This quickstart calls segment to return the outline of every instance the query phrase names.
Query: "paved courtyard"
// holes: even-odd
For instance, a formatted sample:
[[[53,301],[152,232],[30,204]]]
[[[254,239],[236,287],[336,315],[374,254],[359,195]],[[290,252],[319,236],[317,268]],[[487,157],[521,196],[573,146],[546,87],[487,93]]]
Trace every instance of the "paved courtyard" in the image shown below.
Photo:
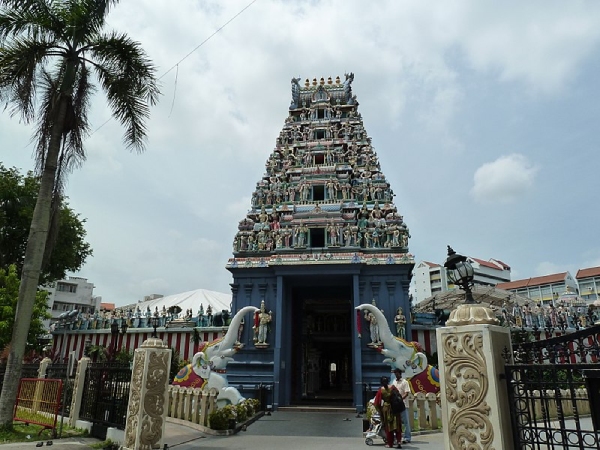
[[[179,450],[205,449],[260,450],[282,449],[289,450],[335,450],[339,449],[350,450],[367,448],[362,432],[362,418],[355,418],[356,414],[335,412],[310,412],[278,411],[269,416],[264,416],[236,435],[223,437],[208,435],[188,427],[168,422],[166,428],[166,434],[164,442],[170,449]],[[412,443],[403,445],[405,449],[439,450],[443,449],[443,434],[439,433],[413,435]],[[70,439],[55,440],[51,447],[42,446],[51,450],[74,450],[87,449],[91,445],[100,441],[90,438],[74,438]],[[0,449],[35,449],[36,440],[31,442],[0,445]],[[384,448],[383,440],[376,440],[372,448]]]
[[[207,436],[185,427],[169,423],[165,441],[170,447],[177,450],[206,449],[236,449],[259,450],[274,449],[297,450],[309,450],[363,449],[367,448],[362,433],[362,418],[355,418],[356,414],[325,412],[306,412],[278,411],[269,416],[264,416],[248,427],[247,431],[228,437]],[[443,437],[441,433],[423,435],[414,435],[411,443],[402,446],[407,449],[441,450],[443,446]],[[371,448],[384,448],[383,440],[377,440]]]

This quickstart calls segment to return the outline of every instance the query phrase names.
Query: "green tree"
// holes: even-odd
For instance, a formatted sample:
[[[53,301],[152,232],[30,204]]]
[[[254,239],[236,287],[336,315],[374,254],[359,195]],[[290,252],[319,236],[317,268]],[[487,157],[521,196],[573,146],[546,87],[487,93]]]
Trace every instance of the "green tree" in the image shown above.
[[[21,175],[16,168],[6,169],[0,162],[0,268],[6,268],[11,264],[16,264],[18,273],[21,273],[27,241],[27,237],[39,188],[39,179],[30,172],[25,176]],[[92,250],[85,240],[86,232],[84,225],[86,221],[73,211],[63,198],[58,216],[57,233],[53,250],[43,265],[40,280],[40,284],[64,278],[67,272],[77,272],[83,265],[88,257],[92,255]]]
[[[0,350],[4,349],[11,342],[12,330],[14,326],[15,312],[17,305],[20,281],[17,269],[15,265],[11,265],[6,269],[0,267]],[[26,350],[32,350],[37,348],[37,337],[46,333],[42,321],[51,317],[47,310],[47,300],[48,292],[39,289],[36,296],[31,322],[27,336],[27,341]]]
[[[17,310],[4,382],[0,396],[0,425],[11,428],[12,424],[12,406],[15,402],[20,371],[42,266],[47,245],[52,214],[56,212],[66,174],[85,160],[84,137],[89,131],[88,114],[91,97],[96,88],[95,79],[105,93],[114,117],[125,127],[124,140],[128,147],[138,151],[143,151],[146,137],[146,122],[151,106],[156,103],[159,93],[154,67],[139,44],[122,33],[103,31],[108,11],[118,0],[0,0],[0,101],[12,114],[20,116],[25,123],[36,122],[36,129],[33,139],[36,144],[37,167],[41,176],[39,192],[34,210],[23,263]]]

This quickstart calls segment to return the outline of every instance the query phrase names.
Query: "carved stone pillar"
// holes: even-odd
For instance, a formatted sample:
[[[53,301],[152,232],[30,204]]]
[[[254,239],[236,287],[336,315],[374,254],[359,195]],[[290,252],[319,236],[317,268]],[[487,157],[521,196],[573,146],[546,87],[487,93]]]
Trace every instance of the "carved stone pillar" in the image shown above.
[[[123,449],[148,450],[161,448],[165,429],[166,418],[169,404],[168,397],[169,373],[171,358],[171,350],[160,339],[150,338],[143,343],[141,347],[135,350],[125,431]]]
[[[502,376],[504,372],[504,361],[501,354],[504,347],[511,348],[510,333],[509,328],[483,323],[483,318],[469,322],[464,310],[454,315],[455,322],[476,324],[444,327],[437,330],[437,344],[439,353],[442,409],[442,419],[444,434],[445,449],[456,450],[468,448],[487,450],[513,450],[512,430],[509,414],[506,381]]]

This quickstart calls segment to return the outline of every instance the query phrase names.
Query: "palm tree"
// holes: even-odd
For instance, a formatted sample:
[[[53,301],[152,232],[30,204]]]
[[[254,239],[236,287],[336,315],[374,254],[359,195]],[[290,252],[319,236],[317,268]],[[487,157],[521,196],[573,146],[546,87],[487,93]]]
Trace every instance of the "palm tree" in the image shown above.
[[[10,352],[0,399],[0,426],[11,427],[12,413],[36,291],[47,245],[52,211],[57,208],[66,173],[86,160],[83,141],[90,128],[87,117],[91,97],[98,84],[105,92],[114,117],[125,127],[124,140],[128,147],[143,152],[146,135],[145,122],[149,115],[150,106],[156,103],[159,93],[154,66],[138,43],[121,33],[103,31],[106,17],[110,9],[119,0],[0,0],[0,101],[12,114],[21,116],[24,122],[37,124],[32,140],[36,143],[36,161],[41,183],[32,221],[26,250]]]

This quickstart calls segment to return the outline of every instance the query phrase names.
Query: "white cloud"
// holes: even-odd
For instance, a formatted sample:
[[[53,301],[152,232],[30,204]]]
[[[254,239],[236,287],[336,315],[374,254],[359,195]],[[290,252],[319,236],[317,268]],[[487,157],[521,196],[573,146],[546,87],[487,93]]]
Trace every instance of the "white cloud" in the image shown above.
[[[477,169],[474,175],[474,184],[471,191],[471,195],[480,203],[511,203],[517,200],[528,192],[533,186],[536,174],[538,170],[536,167],[529,163],[526,157],[520,154],[510,154],[512,155],[503,156],[490,163],[486,163]]]

